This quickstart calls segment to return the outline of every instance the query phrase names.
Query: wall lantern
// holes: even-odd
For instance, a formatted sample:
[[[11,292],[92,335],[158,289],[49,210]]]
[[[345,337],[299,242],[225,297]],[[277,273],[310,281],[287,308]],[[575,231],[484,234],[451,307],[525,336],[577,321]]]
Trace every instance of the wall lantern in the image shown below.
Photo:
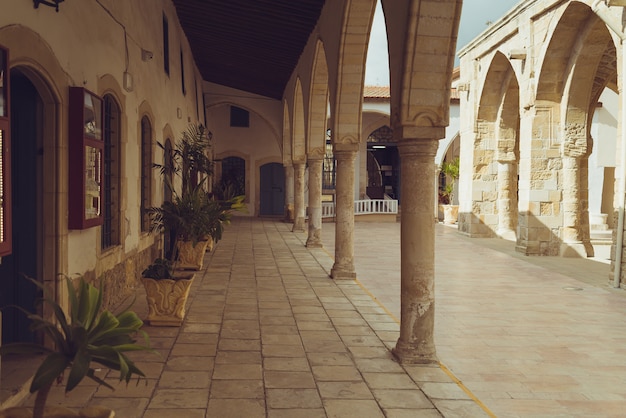
[[[34,8],[38,8],[40,4],[42,4],[50,7],[54,7],[57,13],[59,10],[59,3],[63,2],[65,0],[33,0],[34,2]]]

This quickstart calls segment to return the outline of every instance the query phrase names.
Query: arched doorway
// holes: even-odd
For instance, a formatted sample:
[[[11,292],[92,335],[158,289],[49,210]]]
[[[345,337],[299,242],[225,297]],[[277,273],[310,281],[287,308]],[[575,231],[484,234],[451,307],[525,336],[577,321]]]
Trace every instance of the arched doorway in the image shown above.
[[[283,164],[275,163],[268,163],[260,167],[260,216],[282,216],[284,213],[285,197],[285,178]]]
[[[44,110],[46,106],[38,89],[32,80],[21,69],[12,69],[10,74],[11,96],[12,179],[12,229],[13,251],[10,255],[3,257],[0,266],[0,306],[15,305],[31,311],[35,308],[34,303],[38,295],[37,288],[22,277],[25,275],[39,280],[43,279],[43,225],[44,221],[43,200]],[[29,323],[24,314],[15,309],[4,309],[2,320],[2,342],[33,341],[35,337],[28,327]]]

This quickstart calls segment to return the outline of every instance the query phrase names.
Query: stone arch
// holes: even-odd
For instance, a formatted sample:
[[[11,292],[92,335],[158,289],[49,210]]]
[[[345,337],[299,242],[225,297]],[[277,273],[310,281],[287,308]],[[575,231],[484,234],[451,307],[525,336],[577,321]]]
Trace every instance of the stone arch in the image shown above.
[[[302,85],[299,77],[296,82],[293,99],[293,106],[292,121],[291,125],[293,130],[291,137],[292,145],[292,158],[294,162],[304,162],[306,155],[306,145],[305,122],[304,106],[302,89]]]
[[[116,223],[119,229],[117,233],[120,246],[119,250],[122,250],[123,237],[125,237],[127,232],[125,223],[120,221],[125,219],[127,200],[127,186],[125,182],[120,180],[126,177],[125,171],[126,165],[126,153],[122,151],[125,150],[128,139],[123,133],[127,132],[128,117],[126,111],[126,96],[116,78],[110,74],[104,74],[98,80],[98,94],[102,97],[109,95],[116,103],[119,107],[119,133],[117,133],[117,143],[112,151],[115,153],[115,160],[113,164],[117,165],[115,170],[119,180],[116,185],[117,190],[116,194],[119,201],[116,205],[118,213],[119,219]]]
[[[332,141],[335,147],[344,148],[340,145],[346,145],[348,149],[356,149],[356,144],[360,143],[361,117],[361,112],[363,100],[363,91],[365,72],[365,66],[370,29],[374,14],[376,4],[376,0],[366,0],[362,1],[348,0],[345,7],[342,26],[341,38],[339,48],[339,61],[337,71],[336,91],[331,99],[333,127]]]
[[[287,101],[283,100],[283,121],[282,144],[282,161],[285,171],[285,207],[284,211],[285,215],[285,220],[288,222],[293,222],[294,218],[294,174],[292,162],[293,157],[292,152],[291,125],[290,109]]]
[[[328,105],[328,69],[325,50],[322,41],[318,40],[312,67],[312,75],[311,90],[309,96],[308,128],[307,143],[307,155],[313,155],[317,158],[321,159],[324,155]]]
[[[158,160],[155,155],[155,119],[154,114],[150,105],[147,101],[143,101],[138,108],[137,131],[138,148],[139,150],[137,157],[137,173],[138,189],[140,193],[137,207],[139,208],[138,215],[139,233],[148,237],[149,227],[149,218],[144,212],[145,208],[149,207],[154,205],[153,196],[156,185],[156,176],[153,176],[152,163]]]
[[[481,193],[472,193],[472,216],[463,215],[462,229],[473,237],[498,235],[514,240],[517,223],[517,205],[519,145],[518,141],[520,104],[519,82],[510,61],[498,50],[493,55],[488,67],[480,94],[476,120],[476,134],[472,148],[473,152],[471,169],[472,187]]]
[[[405,126],[409,129],[414,126],[443,128],[448,125],[450,90],[456,40],[462,3],[458,2],[442,8],[439,4],[412,0],[381,0],[387,25],[390,65],[391,103],[392,124]],[[397,138],[416,136],[413,134],[403,134],[392,126],[401,135]],[[438,135],[443,138],[443,129],[438,129]],[[425,38],[431,39],[424,43]]]
[[[597,101],[604,87],[616,81],[617,68],[616,64],[617,56],[614,42],[603,21],[589,9],[588,17],[578,32],[573,53],[568,63],[566,80],[561,108],[562,120],[562,138],[563,178],[562,191],[563,223],[561,229],[561,255],[566,256],[594,256],[594,250],[590,241],[589,208],[589,184],[588,180],[589,164],[588,158],[592,150],[591,123]]]
[[[55,284],[60,278],[59,274],[68,273],[68,230],[67,217],[68,205],[67,174],[68,158],[66,150],[68,145],[67,124],[59,120],[60,115],[64,115],[63,109],[67,109],[69,86],[74,84],[59,62],[49,45],[39,34],[22,25],[9,25],[0,29],[0,36],[3,46],[9,49],[10,69],[17,69],[32,82],[41,98],[43,106],[43,151],[43,184],[42,207],[46,208],[43,220],[44,231],[41,244],[45,249],[40,257],[39,276],[50,289],[62,289],[53,296],[63,306],[67,306],[66,293],[63,289]],[[54,315],[47,310],[43,313],[48,319]]]
[[[305,178],[306,148],[306,117],[304,109],[304,103],[301,79],[297,77],[295,85],[293,98],[292,129],[292,157],[294,172],[294,222],[293,231],[304,232],[305,228]]]
[[[563,144],[562,114],[562,102],[570,68],[580,51],[581,44],[579,31],[586,26],[593,13],[587,4],[571,1],[564,9],[561,15],[555,18],[555,25],[546,36],[546,45],[539,58],[537,84],[533,112],[531,137],[529,141],[524,143],[520,152],[520,174],[524,180],[519,192],[520,202],[518,249],[526,254],[547,255],[559,255],[561,251],[561,239],[551,225],[562,225],[563,221],[562,198],[563,182],[561,175],[563,166],[562,150]]]

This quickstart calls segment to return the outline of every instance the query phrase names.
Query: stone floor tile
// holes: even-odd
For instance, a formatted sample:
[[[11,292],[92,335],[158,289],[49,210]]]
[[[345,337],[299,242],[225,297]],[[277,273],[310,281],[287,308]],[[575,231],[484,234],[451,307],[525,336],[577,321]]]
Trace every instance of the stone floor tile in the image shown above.
[[[328,418],[343,418],[348,417],[371,418],[384,418],[384,414],[378,405],[374,400],[340,400],[330,399],[324,401],[324,405]]]
[[[248,399],[264,399],[264,388],[262,380],[252,380],[238,379],[236,380],[214,380],[211,385],[211,390],[210,394],[211,398],[237,399],[241,398]]]
[[[144,411],[148,404],[149,400],[148,398],[100,398],[96,399],[92,399],[86,406],[104,406],[113,410],[117,417],[132,418],[140,418],[144,417]]]
[[[316,353],[312,352],[306,354],[309,361],[312,366],[350,366],[354,365],[354,361],[349,353]]]
[[[231,418],[265,418],[265,402],[261,399],[210,399],[206,415],[208,417]]]
[[[261,339],[262,344],[273,345],[279,344],[282,345],[292,345],[301,346],[302,342],[301,337],[298,335],[274,334],[269,334],[263,331]]]
[[[216,354],[216,347],[212,345],[207,345],[191,343],[178,343],[173,347],[171,351],[170,356],[177,357],[183,356],[198,357],[214,357]]]
[[[219,351],[215,359],[215,364],[262,364],[262,357],[260,351]]]
[[[309,363],[306,358],[272,357],[263,359],[264,370],[268,371],[272,370],[277,371],[310,371],[310,367]]]
[[[363,381],[339,381],[335,382],[329,381],[322,381],[317,384],[321,397],[324,399],[374,399],[372,392]]]
[[[210,373],[205,371],[168,371],[164,371],[159,380],[158,387],[161,388],[192,388],[196,389],[203,388],[208,388],[211,382]]]
[[[268,409],[268,418],[327,418],[325,410],[321,408],[315,409]]]
[[[260,329],[237,329],[223,328],[219,338],[226,339],[231,339],[252,340],[256,340],[260,339]]]
[[[183,409],[202,409],[206,408],[208,402],[207,391],[203,389],[157,389],[154,394],[149,403],[148,410],[153,409],[174,409],[178,410]]]
[[[212,333],[214,334],[219,333],[221,324],[196,323],[183,323],[182,333]]]
[[[176,409],[176,415],[180,417],[191,418],[205,418],[205,409],[181,409]],[[172,409],[149,409],[143,414],[142,418],[163,418],[172,416]],[[125,418],[127,416],[122,416]]]
[[[229,339],[220,339],[218,343],[218,351],[251,351],[260,350],[261,346],[259,339],[244,339],[231,338]]]
[[[470,399],[467,393],[462,390],[460,386],[455,383],[443,382],[424,382],[420,383],[420,387],[429,398],[444,399]]]
[[[421,390],[417,389],[403,390],[405,389],[374,389],[373,392],[375,398],[382,408],[398,408],[421,409],[426,409],[433,408],[433,404],[425,394]]]
[[[322,407],[322,403],[318,393],[317,389],[266,389],[268,408],[279,409],[299,409],[318,408]]]
[[[214,366],[215,361],[215,357],[192,357],[184,356],[178,357],[170,356],[165,364],[165,370],[176,371],[212,371]]]
[[[317,331],[324,330],[333,330],[333,324],[329,321],[297,321],[297,325],[298,329],[302,331],[307,330],[313,330]]]
[[[468,400],[446,400],[432,399],[435,406],[441,413],[445,417],[472,418],[483,418],[492,417],[495,415],[490,415],[475,402]],[[541,406],[537,405],[539,410],[542,410],[549,414],[545,415],[541,412],[536,411],[545,417],[556,416],[564,416],[559,414],[560,412],[552,416],[548,410]],[[513,409],[508,416],[514,417],[518,416],[519,410]],[[520,416],[536,417],[539,415],[522,415]]]
[[[97,398],[123,397],[134,398],[150,398],[158,381],[154,379],[143,379],[138,382],[134,378],[130,383],[126,384],[126,382],[120,382],[118,378],[110,378],[108,377],[104,380],[116,390],[112,391],[104,386],[99,386],[93,396]],[[74,391],[71,397],[75,397]]]
[[[358,369],[362,372],[372,372],[379,373],[377,372],[396,373],[403,373],[404,371],[401,365],[394,360],[390,354],[389,358],[355,358],[354,361]],[[449,383],[450,379],[449,377],[445,381]]]
[[[304,340],[304,348],[306,352],[325,353],[341,353],[349,351],[345,344],[340,341],[314,340]]]
[[[315,379],[319,381],[359,381],[363,379],[357,368],[353,365],[344,366],[334,365],[332,366],[312,366],[312,369]]]
[[[384,409],[385,416],[388,418],[417,418],[415,417],[424,418],[441,418],[442,416],[436,409],[433,408],[429,409]],[[454,417],[454,415],[448,415],[448,417]]]
[[[292,371],[270,371],[264,371],[265,383],[265,388],[316,388],[316,384],[312,373],[307,371],[302,372]]]
[[[293,325],[277,325],[273,324],[267,325],[262,323],[261,328],[263,333],[273,334],[298,335],[298,329],[295,325],[295,320],[291,318]]]
[[[237,379],[262,379],[262,368],[260,364],[216,364],[214,370],[212,378],[215,379],[226,379],[230,380]]]
[[[380,347],[378,348],[384,347],[384,345],[379,338],[375,335],[370,335],[366,336],[346,336],[342,338],[346,346],[351,347]]]
[[[264,357],[305,357],[305,352],[303,347],[299,346],[290,345],[274,344],[264,344],[262,348],[262,353]]]
[[[389,355],[389,350],[386,346],[380,345],[382,346],[372,347],[352,346],[348,347],[349,350],[355,358],[387,358]]]
[[[414,389],[418,386],[411,380],[409,376],[404,373],[363,373],[363,377],[370,388],[375,389]]]
[[[176,340],[176,344],[183,343],[210,345],[216,345],[220,334],[200,333],[181,333]]]
[[[417,382],[436,382],[449,383],[450,379],[449,375],[444,372],[438,365],[405,365],[404,368],[411,378]]]
[[[341,338],[337,332],[333,329],[334,330],[316,331],[306,331],[304,330],[300,332],[301,337],[303,341],[333,341],[342,342]]]

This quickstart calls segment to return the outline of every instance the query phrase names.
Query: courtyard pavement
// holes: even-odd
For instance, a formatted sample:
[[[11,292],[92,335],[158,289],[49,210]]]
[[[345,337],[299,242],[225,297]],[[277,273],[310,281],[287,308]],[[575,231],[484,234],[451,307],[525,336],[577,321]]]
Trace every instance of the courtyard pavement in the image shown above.
[[[115,372],[102,370],[100,375],[117,388],[114,392],[85,381],[67,397],[56,387],[49,402],[72,407],[99,404],[114,408],[119,418],[329,417],[619,417],[626,412],[626,294],[608,287],[608,265],[588,260],[521,256],[515,253],[509,241],[469,239],[458,234],[455,228],[436,226],[436,328],[435,339],[441,366],[401,366],[389,354],[399,335],[399,223],[355,223],[355,263],[358,281],[333,281],[327,277],[333,262],[334,223],[323,223],[324,249],[306,249],[306,233],[292,233],[290,224],[271,220],[236,218],[212,253],[207,253],[204,269],[196,274],[185,322],[181,327],[145,327],[158,354],[142,353],[136,360],[148,378],[135,385],[118,384]],[[136,312],[147,314],[142,287],[137,288]]]

